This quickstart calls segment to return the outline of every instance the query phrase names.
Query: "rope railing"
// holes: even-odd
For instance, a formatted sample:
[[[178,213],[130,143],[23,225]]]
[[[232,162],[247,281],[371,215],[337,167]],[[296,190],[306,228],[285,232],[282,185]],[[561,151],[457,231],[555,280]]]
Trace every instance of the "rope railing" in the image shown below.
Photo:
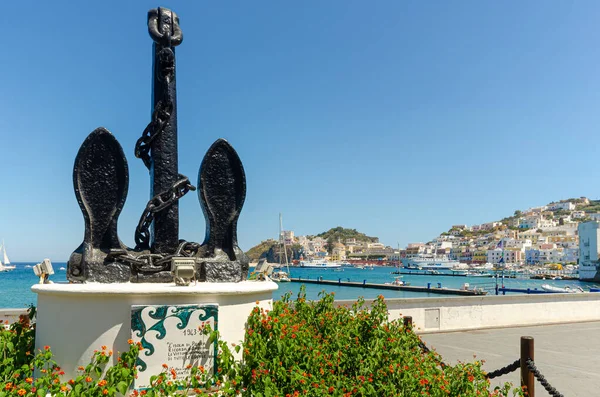
[[[431,353],[431,350],[421,341],[419,341],[418,345],[425,355],[426,354]],[[442,368],[447,366],[446,362],[445,364],[440,358],[439,363]]]
[[[520,368],[520,359],[517,359],[512,363],[506,366],[493,371],[487,373],[486,377],[489,379],[493,379],[500,376],[505,375],[506,375],[515,371]]]
[[[553,397],[564,397],[564,395],[559,392],[552,386],[550,384],[536,367],[535,362],[531,359],[526,359],[526,365],[528,369],[549,394]]]
[[[521,357],[512,363],[493,371],[487,373],[487,379],[493,379],[513,372],[520,368],[521,370],[521,385],[527,392],[527,397],[535,397],[534,380],[537,380],[552,397],[564,397],[564,395],[558,391],[550,384],[536,366],[533,358],[534,356],[534,341],[532,337],[523,336],[521,339]],[[419,339],[418,345],[425,355],[432,351]],[[408,328],[412,329],[412,317],[406,316],[404,319],[404,326]],[[440,358],[439,362],[442,368],[448,366]]]

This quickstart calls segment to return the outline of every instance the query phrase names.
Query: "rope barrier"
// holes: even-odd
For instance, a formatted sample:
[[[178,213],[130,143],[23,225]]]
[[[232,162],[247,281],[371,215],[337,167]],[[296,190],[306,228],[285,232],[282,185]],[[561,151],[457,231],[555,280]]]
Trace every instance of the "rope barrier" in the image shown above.
[[[534,376],[545,389],[552,397],[564,397],[564,395],[559,392],[552,386],[549,383],[545,378],[540,372],[535,365],[535,362],[530,358],[526,360],[526,364],[530,372],[532,372]]]
[[[517,359],[512,363],[504,367],[498,369],[494,371],[489,372],[486,376],[488,379],[492,379],[503,375],[506,375],[515,371],[520,368],[520,359]]]

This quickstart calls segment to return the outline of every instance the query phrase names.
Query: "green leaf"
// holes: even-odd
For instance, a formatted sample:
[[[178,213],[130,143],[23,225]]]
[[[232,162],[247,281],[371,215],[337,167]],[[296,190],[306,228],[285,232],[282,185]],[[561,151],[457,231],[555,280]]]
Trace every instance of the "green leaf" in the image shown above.
[[[39,397],[45,397],[46,395],[46,389],[42,388],[40,388],[39,390],[38,388],[36,395]]]
[[[120,394],[126,395],[128,389],[128,385],[126,382],[122,381],[116,385],[116,387]]]

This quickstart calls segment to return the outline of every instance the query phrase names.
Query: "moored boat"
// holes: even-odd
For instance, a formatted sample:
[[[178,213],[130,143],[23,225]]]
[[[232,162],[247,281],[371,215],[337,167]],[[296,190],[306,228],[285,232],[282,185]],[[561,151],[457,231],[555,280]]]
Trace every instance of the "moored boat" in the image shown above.
[[[544,291],[560,293],[581,293],[585,292],[581,287],[577,287],[571,288],[570,286],[560,287],[553,286],[549,284],[545,284],[541,285],[541,287]]]
[[[319,269],[328,268],[339,268],[343,265],[341,265],[337,263],[330,263],[326,261],[322,260],[323,261],[315,260],[310,260],[306,261],[300,261],[300,267],[307,268],[321,268]]]

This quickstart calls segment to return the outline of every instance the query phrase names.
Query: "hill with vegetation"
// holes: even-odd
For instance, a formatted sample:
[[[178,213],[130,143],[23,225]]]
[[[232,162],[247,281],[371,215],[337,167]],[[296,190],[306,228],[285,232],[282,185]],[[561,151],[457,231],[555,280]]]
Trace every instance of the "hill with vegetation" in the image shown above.
[[[320,237],[328,241],[326,248],[330,253],[333,248],[333,244],[339,241],[343,243],[348,239],[354,238],[358,242],[377,242],[378,238],[365,235],[364,233],[359,232],[355,229],[349,229],[338,226],[315,236],[306,236],[309,238]],[[267,261],[273,263],[281,263],[279,242],[270,238],[269,240],[263,241],[257,245],[249,249],[246,253],[251,262],[256,262],[261,258],[267,258]],[[303,254],[302,247],[298,244],[294,244],[286,247],[288,260],[299,259]]]
[[[278,246],[278,242],[272,239],[268,239],[270,240],[263,241],[257,245],[249,249],[246,254],[249,258],[251,262],[257,262],[260,258],[265,256],[264,254],[272,250],[272,248]]]
[[[338,227],[332,228],[325,232],[316,235],[316,237],[320,237],[328,241],[338,242],[339,241],[343,243],[348,239],[352,239],[353,237],[356,241],[367,242],[377,242],[379,238],[365,235],[364,233],[359,232],[355,229],[350,229],[339,226]]]

